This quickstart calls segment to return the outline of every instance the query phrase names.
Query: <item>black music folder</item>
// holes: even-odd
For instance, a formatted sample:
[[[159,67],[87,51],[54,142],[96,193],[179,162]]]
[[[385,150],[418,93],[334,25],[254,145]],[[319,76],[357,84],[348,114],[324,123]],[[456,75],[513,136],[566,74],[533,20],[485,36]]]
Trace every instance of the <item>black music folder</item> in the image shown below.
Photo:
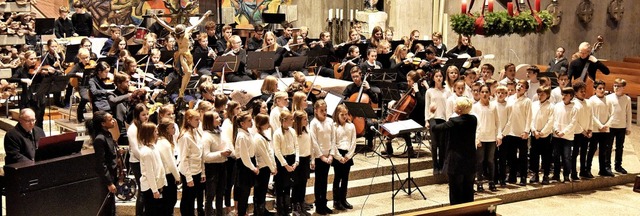
[[[222,72],[224,68],[224,73],[235,72],[238,68],[239,64],[237,56],[218,56],[213,64],[211,71],[214,72]]]
[[[262,71],[266,71],[273,70],[274,68],[274,64],[276,52],[274,51],[266,52],[259,52],[249,51],[247,54],[247,59],[251,59],[251,61],[247,61],[247,69],[254,70]]]
[[[35,161],[38,161],[55,158],[72,154],[77,153],[82,149],[83,141],[76,141],[77,134],[76,132],[72,132],[63,134],[41,138],[38,142],[37,145]]]
[[[371,104],[365,103],[360,103],[344,101],[345,102],[343,102],[348,109],[350,114],[355,117],[376,118],[377,118],[377,116],[375,112],[370,105]]]
[[[279,67],[280,72],[281,71],[301,71],[304,67],[307,60],[307,57],[303,56],[299,56],[297,57],[289,57],[283,58],[283,59]]]

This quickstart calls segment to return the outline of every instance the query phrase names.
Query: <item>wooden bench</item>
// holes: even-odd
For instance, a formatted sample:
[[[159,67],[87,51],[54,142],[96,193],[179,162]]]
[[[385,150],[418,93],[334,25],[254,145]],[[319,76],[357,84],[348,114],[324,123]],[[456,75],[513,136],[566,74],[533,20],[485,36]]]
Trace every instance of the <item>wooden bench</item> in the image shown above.
[[[633,57],[626,57],[622,60],[625,62],[636,63],[640,63],[640,56],[635,56]]]
[[[496,215],[497,205],[502,203],[502,200],[498,198],[488,198],[490,199],[477,200],[477,201],[454,205],[446,206],[441,207],[437,208],[402,214],[401,216],[437,216],[460,215],[473,215],[477,216],[484,215]]]
[[[603,60],[602,63],[606,65],[608,67],[617,67],[635,69],[640,69],[640,63],[627,62],[621,61],[615,61]]]

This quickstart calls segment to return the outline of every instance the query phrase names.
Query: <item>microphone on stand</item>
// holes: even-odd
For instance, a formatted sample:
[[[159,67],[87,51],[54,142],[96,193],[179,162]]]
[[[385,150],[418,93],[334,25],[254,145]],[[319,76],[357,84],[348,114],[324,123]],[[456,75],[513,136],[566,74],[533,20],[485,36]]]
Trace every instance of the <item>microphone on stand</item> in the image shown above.
[[[377,130],[375,126],[370,126],[370,129],[378,134],[382,135],[382,134],[378,129]]]

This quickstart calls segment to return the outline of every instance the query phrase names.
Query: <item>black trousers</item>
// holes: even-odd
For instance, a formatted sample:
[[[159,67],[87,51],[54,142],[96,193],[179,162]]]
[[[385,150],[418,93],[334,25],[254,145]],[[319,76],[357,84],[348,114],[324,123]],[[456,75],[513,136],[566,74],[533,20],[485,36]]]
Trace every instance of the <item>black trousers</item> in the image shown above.
[[[506,151],[504,155],[510,168],[509,171],[509,180],[515,180],[518,172],[519,172],[521,177],[527,177],[527,161],[528,151],[527,140],[519,137],[513,136],[505,136],[503,140],[503,145]]]
[[[580,171],[581,173],[585,171],[586,163],[586,158],[589,139],[585,136],[582,134],[574,134],[574,139],[572,151],[572,158],[571,162],[572,168],[572,174],[577,175],[578,171],[577,166],[577,161],[579,155],[580,157]]]
[[[28,102],[28,107],[32,109],[34,111],[36,120],[35,125],[41,128],[43,128],[44,116],[45,115],[46,103],[44,103],[45,99],[35,100],[33,99]],[[33,96],[34,98],[37,96]]]
[[[164,202],[163,198],[157,199],[154,198],[153,193],[150,189],[143,192],[142,191],[142,195],[144,198],[145,215],[148,216],[157,216],[168,215],[162,212]]]
[[[224,215],[223,206],[223,199],[226,186],[226,169],[224,163],[205,163],[206,182],[205,183],[205,215],[210,216],[216,215],[220,216]],[[216,211],[214,213],[213,205],[213,201],[215,197],[215,206]]]
[[[166,175],[167,182],[167,186],[165,186],[162,192],[163,196],[163,202],[164,200],[162,207],[163,211],[163,215],[173,215],[174,208],[176,203],[177,203],[177,188],[176,181],[175,177],[171,174],[167,174],[169,175]]]
[[[351,166],[353,166],[353,159],[351,159],[344,164],[335,159],[331,165],[334,167],[334,171],[335,175],[334,174],[333,191],[333,198],[334,202],[339,202],[346,201],[346,198],[348,186],[349,174]],[[338,153],[344,156],[347,154],[347,150],[338,149]]]
[[[245,165],[242,161],[238,161],[237,164],[238,177],[236,187],[236,192],[234,196],[238,202],[237,211],[237,215],[245,215],[247,211],[248,205],[248,200],[251,192],[251,188],[255,185],[255,180],[257,176],[254,172]],[[251,157],[251,163],[256,164],[255,157]]]
[[[290,206],[290,200],[291,188],[293,183],[292,178],[293,172],[287,171],[285,167],[281,164],[279,160],[276,159],[277,173],[274,177],[276,194],[276,202],[278,214],[281,215],[287,214],[288,210],[288,206]],[[295,163],[295,155],[294,154],[290,155],[284,155],[287,164],[292,165]]]
[[[611,144],[612,139],[611,134],[607,132],[608,133],[594,133],[590,140],[588,151],[587,160],[586,164],[589,171],[592,165],[592,161],[596,151],[599,147],[599,171],[604,171],[611,168],[611,162],[612,142]]]
[[[136,202],[135,207],[136,211],[136,215],[145,215],[144,212],[144,198],[145,197],[141,196],[142,192],[140,187],[141,169],[139,161],[134,163],[130,163],[130,168],[134,175],[137,188],[138,192],[136,196]]]
[[[291,199],[293,203],[303,203],[306,192],[306,187],[307,181],[310,175],[310,155],[305,157],[299,157],[299,164],[292,176],[293,182],[292,194]]]
[[[474,192],[473,188],[474,182],[474,174],[448,174],[449,182],[449,193],[450,205],[452,205],[469,202],[474,202]]]
[[[224,202],[226,207],[230,207],[232,206],[231,199],[231,194],[236,178],[236,161],[238,161],[234,158],[228,157],[226,163],[225,161],[226,175],[226,185],[224,195]]]
[[[269,180],[271,173],[270,167],[262,167],[256,179],[254,190],[254,194],[253,198],[254,204],[254,215],[264,215],[266,210],[265,205],[266,196],[268,188]]]
[[[315,175],[314,192],[316,208],[322,207],[326,207],[327,201],[327,192],[328,176],[329,170],[331,165],[323,161],[319,158],[316,158],[315,161],[316,166],[315,167]]]
[[[182,192],[182,196],[180,205],[180,209],[181,215],[186,216],[195,216],[195,209],[194,202],[196,201],[198,194],[202,194],[204,185],[201,181],[201,175],[200,173],[196,175],[192,175],[194,186],[192,187],[187,187],[187,181],[185,176],[181,174],[181,182],[183,183]]]
[[[610,132],[612,137],[612,143],[614,138],[615,140],[615,160],[614,162],[616,167],[620,166],[622,165],[624,142],[625,142],[626,128],[610,128]]]
[[[548,137],[536,139],[535,136],[531,136],[531,145],[529,166],[532,171],[537,174],[540,169],[540,163],[541,161],[544,176],[548,176],[550,173],[550,167],[552,159],[553,147],[551,144],[551,136],[546,136]]]
[[[434,164],[434,170],[443,170],[444,162],[446,158],[447,141],[446,140],[446,131],[434,131],[430,129],[431,137],[431,146],[432,160]],[[444,123],[446,121],[443,119],[435,119],[435,122],[438,124]]]
[[[559,177],[560,170],[563,169],[563,176],[568,177],[571,172],[571,149],[574,141],[567,140],[562,138],[553,137],[552,141],[554,148],[555,159],[554,162],[554,177]]]

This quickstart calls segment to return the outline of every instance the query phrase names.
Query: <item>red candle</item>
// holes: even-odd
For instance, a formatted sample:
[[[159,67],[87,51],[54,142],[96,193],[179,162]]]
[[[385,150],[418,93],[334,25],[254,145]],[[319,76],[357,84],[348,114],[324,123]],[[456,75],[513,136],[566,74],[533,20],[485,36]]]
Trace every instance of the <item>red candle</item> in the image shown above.
[[[541,7],[541,3],[540,0],[536,0],[535,5],[535,9],[538,13],[539,12]]]
[[[493,10],[494,0],[488,0],[488,10],[489,12],[493,12]]]
[[[513,4],[512,2],[508,2],[507,5],[508,12],[509,16],[513,16],[514,15],[513,12]]]
[[[467,12],[467,2],[466,0],[462,0],[461,12],[464,14],[468,13]]]

